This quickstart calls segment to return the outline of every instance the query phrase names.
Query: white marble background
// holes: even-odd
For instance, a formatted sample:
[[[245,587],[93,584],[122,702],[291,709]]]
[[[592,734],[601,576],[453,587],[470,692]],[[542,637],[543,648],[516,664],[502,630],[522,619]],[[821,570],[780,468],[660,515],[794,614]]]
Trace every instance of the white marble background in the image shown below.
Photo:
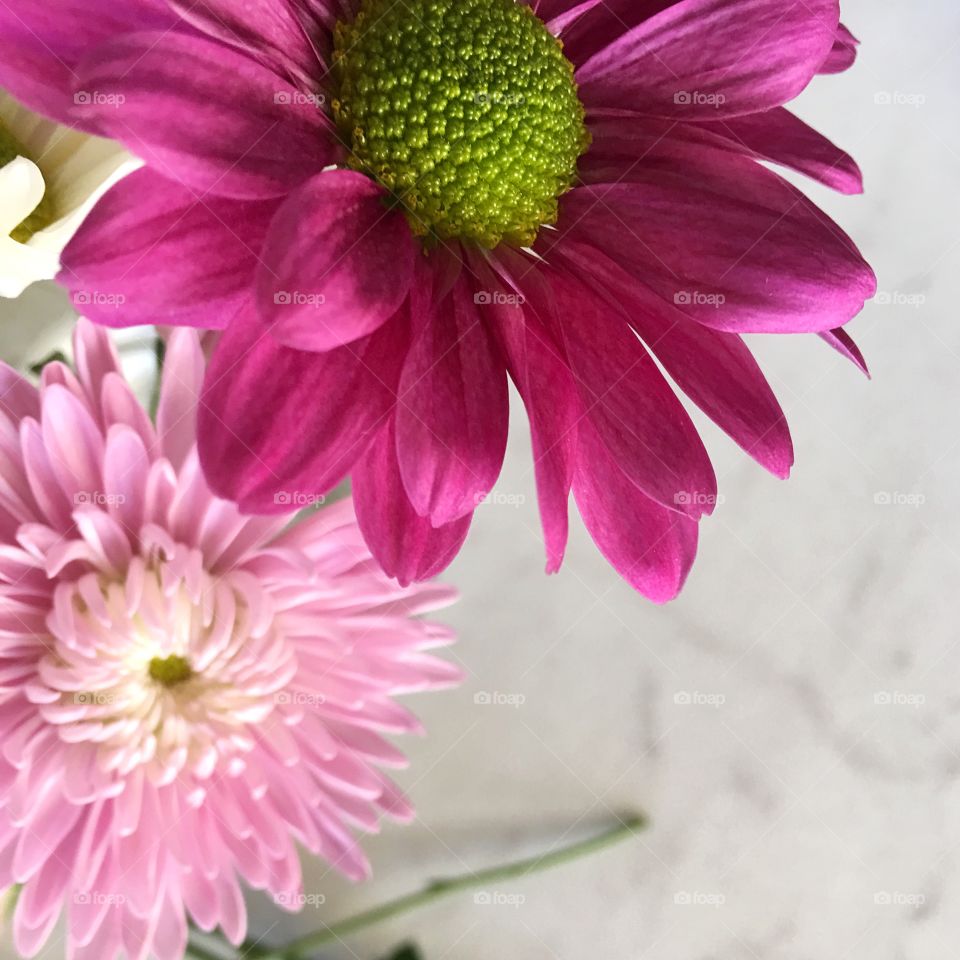
[[[377,875],[367,886],[353,889],[316,864],[307,865],[307,893],[322,894],[326,903],[293,919],[252,895],[254,929],[280,940],[419,885],[425,879],[551,848],[612,822],[618,811],[644,809],[653,823],[637,840],[563,869],[488,891],[522,896],[520,906],[477,904],[468,892],[345,941],[322,956],[340,960],[376,960],[403,937],[419,941],[428,960],[577,960],[598,955],[606,960],[946,960],[955,956],[960,912],[960,629],[953,596],[960,580],[958,387],[960,259],[960,11],[949,1],[848,0],[843,17],[864,44],[850,74],[819,79],[800,101],[799,113],[857,156],[866,174],[867,195],[848,199],[808,186],[811,193],[858,240],[878,272],[882,294],[851,326],[872,367],[872,383],[815,338],[755,338],[754,346],[791,419],[798,463],[788,483],[769,478],[714,428],[703,425],[727,501],[703,525],[699,560],[681,599],[663,609],[648,604],[619,582],[576,523],[563,572],[544,577],[525,422],[519,411],[499,491],[526,502],[481,507],[468,545],[447,576],[464,590],[463,602],[448,615],[462,636],[453,654],[470,676],[464,688],[417,701],[430,736],[408,746],[414,763],[400,778],[419,806],[420,820],[409,828],[390,827],[367,843]],[[14,329],[51,310],[50,293],[34,290],[26,306],[0,308],[3,356],[20,360]],[[481,691],[518,695],[520,706],[478,705]],[[41,956],[63,956],[55,943]]]

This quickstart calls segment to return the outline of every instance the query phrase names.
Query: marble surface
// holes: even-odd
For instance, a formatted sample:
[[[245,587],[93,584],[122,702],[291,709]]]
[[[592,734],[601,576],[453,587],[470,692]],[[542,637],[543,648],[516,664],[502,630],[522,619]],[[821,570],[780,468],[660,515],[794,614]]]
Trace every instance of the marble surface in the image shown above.
[[[420,885],[423,880],[553,848],[637,808],[650,814],[651,827],[633,841],[552,873],[486,890],[490,904],[468,892],[335,945],[324,958],[376,960],[403,937],[417,940],[429,960],[517,957],[523,960],[811,960],[937,960],[955,957],[960,917],[960,623],[951,596],[960,572],[958,388],[960,273],[960,138],[956,99],[960,84],[960,11],[946,0],[917,5],[849,0],[843,17],[863,42],[859,62],[849,75],[821,79],[800,100],[798,112],[856,155],[866,173],[867,195],[848,199],[808,186],[809,192],[856,238],[879,273],[881,294],[851,326],[872,367],[872,382],[814,338],[754,338],[754,346],[787,411],[797,447],[797,466],[786,484],[768,477],[713,427],[703,424],[726,500],[703,526],[700,556],[682,598],[663,609],[642,601],[615,577],[576,521],[563,572],[544,577],[526,426],[518,410],[499,492],[509,495],[479,510],[469,544],[447,575],[465,594],[447,618],[461,633],[454,655],[470,677],[462,689],[415,700],[430,736],[407,746],[414,762],[400,777],[421,812],[413,827],[389,827],[367,844],[377,875],[369,885],[354,889],[316,864],[308,864],[306,890],[319,903],[295,918],[279,913],[259,894],[249,898],[255,931],[279,940]],[[10,334],[8,308],[0,314],[3,338]],[[62,956],[56,943],[42,957]]]

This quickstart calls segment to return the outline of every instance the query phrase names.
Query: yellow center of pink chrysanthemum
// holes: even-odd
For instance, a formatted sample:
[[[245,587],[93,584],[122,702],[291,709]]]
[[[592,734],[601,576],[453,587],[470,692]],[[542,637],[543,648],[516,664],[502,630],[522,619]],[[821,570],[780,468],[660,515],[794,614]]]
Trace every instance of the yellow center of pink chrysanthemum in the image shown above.
[[[532,243],[542,225],[556,222],[559,197],[574,184],[577,160],[590,142],[571,66],[558,42],[529,8],[512,0],[414,0],[400,5],[392,0],[364,0],[356,19],[336,25],[334,54],[337,91],[332,110],[350,153],[349,164],[384,185],[404,210],[414,233],[429,240],[461,238],[492,248],[503,241],[523,247]]]
[[[150,565],[135,559],[135,573],[122,582],[91,574],[74,584],[63,584],[59,612],[70,610],[69,631],[56,638],[56,646],[40,665],[40,675],[58,696],[43,709],[48,721],[59,725],[63,739],[96,745],[101,769],[124,775],[141,766],[154,783],[167,783],[184,771],[206,779],[220,764],[233,765],[255,746],[251,725],[263,723],[276,707],[279,694],[295,672],[295,658],[278,639],[271,605],[247,576],[239,574],[215,577],[190,563],[185,548],[179,548],[173,560]]]

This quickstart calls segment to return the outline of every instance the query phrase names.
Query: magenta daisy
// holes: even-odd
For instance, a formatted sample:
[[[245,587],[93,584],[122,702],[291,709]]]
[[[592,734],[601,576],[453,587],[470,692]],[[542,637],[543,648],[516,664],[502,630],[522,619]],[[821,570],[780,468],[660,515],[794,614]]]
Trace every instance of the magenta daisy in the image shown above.
[[[839,72],[853,62],[856,41],[839,23],[838,0],[537,0],[529,6],[506,0],[266,0],[248,4],[202,0],[103,5],[103,18],[67,0],[34,0],[0,16],[17,45],[0,76],[31,103],[122,140],[149,165],[112,190],[67,251],[63,276],[95,319],[109,324],[157,321],[224,329],[208,374],[201,417],[201,458],[213,488],[252,511],[273,511],[278,491],[322,492],[352,473],[360,526],[384,570],[405,582],[431,576],[456,555],[473,513],[499,476],[507,435],[509,378],[528,411],[549,571],[559,568],[567,539],[569,493],[603,554],[633,586],[658,602],[677,594],[695,556],[698,519],[714,507],[717,480],[688,413],[659,369],[767,470],[786,477],[794,455],[783,414],[741,334],[815,332],[862,367],[862,359],[843,327],[875,291],[874,276],[849,238],[795,188],[759,161],[791,167],[845,193],[862,189],[854,160],[783,108],[819,73]]]
[[[206,931],[219,926],[235,944],[245,936],[246,918],[240,880],[294,910],[301,901],[298,843],[357,880],[369,869],[352,831],[375,831],[381,814],[406,821],[411,806],[380,768],[403,765],[403,757],[382,735],[416,731],[417,721],[393,696],[453,684],[459,671],[423,651],[450,641],[448,630],[414,616],[451,601],[452,590],[438,585],[401,588],[385,577],[362,540],[349,500],[321,510],[295,526],[290,515],[250,518],[211,494],[199,468],[193,421],[204,366],[195,331],[177,331],[170,341],[156,428],[133,398],[104,332],[82,321],[75,338],[76,374],[59,362],[45,366],[39,390],[0,365],[0,714],[0,889],[22,883],[13,926],[17,951],[29,957],[42,948],[59,916],[65,914],[70,960],[182,958],[189,918]]]

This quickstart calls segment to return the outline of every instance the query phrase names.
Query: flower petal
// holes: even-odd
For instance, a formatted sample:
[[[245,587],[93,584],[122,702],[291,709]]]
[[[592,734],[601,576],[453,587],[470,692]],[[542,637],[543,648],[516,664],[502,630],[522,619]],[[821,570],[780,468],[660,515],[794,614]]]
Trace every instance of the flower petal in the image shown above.
[[[417,280],[411,295],[414,337],[401,374],[396,421],[397,451],[400,471],[408,496],[418,514],[428,517],[437,526],[471,513],[494,485],[501,468],[506,446],[508,423],[508,393],[505,367],[474,298],[473,287],[466,274],[461,274],[446,300],[430,295],[431,279]]]
[[[789,111],[782,107],[760,113],[707,123],[701,125],[720,140],[724,146],[757,159],[770,161],[796,170],[844,194],[849,195],[863,193],[862,173],[853,158]]]
[[[355,469],[353,476],[353,496],[358,521],[368,545],[385,572],[405,586],[414,581],[428,579],[443,570],[456,555],[466,537],[472,517],[471,513],[450,523],[436,527],[415,511],[406,494],[397,462],[394,426],[392,420],[379,434]]]
[[[826,59],[819,69],[819,73],[826,74],[833,74],[842,72],[850,68],[856,60],[858,46],[860,41],[844,25],[840,24],[831,50]]]
[[[712,511],[715,501],[716,481],[710,461],[694,425],[639,339],[630,329],[627,319],[572,276],[544,268],[543,284],[523,283],[528,307],[563,338],[567,359],[585,410],[584,421],[590,420],[620,470],[650,498],[668,507],[696,517]]]
[[[121,3],[102,3],[92,10],[90,0],[59,0],[54,4],[46,0],[18,0],[17,4],[0,4],[0,35],[3,39],[0,60],[0,85],[34,110],[68,125],[76,121],[75,69],[79,61],[107,39],[134,30],[166,30],[175,26],[176,20],[163,0],[125,0]]]
[[[573,490],[580,513],[591,536],[605,557],[631,586],[656,603],[663,603],[674,598],[683,586],[696,554],[697,524],[692,520],[649,499],[620,471],[597,432],[589,422],[583,421],[578,432],[578,455]]]
[[[786,479],[793,463],[793,446],[783,411],[750,351],[739,336],[712,330],[687,318],[674,307],[654,295],[598,251],[568,243],[559,248],[573,265],[583,264],[583,273],[589,276],[594,287],[609,297],[611,303],[623,305],[634,328],[680,389],[754,459],[776,476]]]
[[[582,100],[590,111],[600,108],[627,109],[651,116],[690,120],[742,115],[778,106],[796,97],[812,79],[832,47],[839,20],[838,0],[807,0],[803,3],[785,3],[781,0],[681,0],[629,30],[585,62],[576,72]]]
[[[121,142],[166,177],[221,196],[252,199],[283,196],[330,162],[335,154],[327,120],[314,103],[304,102],[295,88],[275,72],[235,50],[199,36],[176,33],[135,33],[103,45],[81,68],[81,85],[92,91],[80,114],[95,121],[100,129]]]
[[[258,260],[259,249],[276,206],[276,201],[235,201],[213,196],[202,197],[194,190],[166,179],[144,167],[118,183],[104,196],[62,254],[63,268],[58,279],[71,290],[76,309],[100,323],[117,326],[157,323],[181,326],[222,327],[252,294],[252,280]]]
[[[568,534],[568,500],[572,482],[576,452],[577,422],[583,414],[575,383],[562,351],[533,312],[509,301],[509,293],[478,261],[472,267],[482,276],[485,289],[499,294],[483,310],[493,318],[492,328],[506,360],[508,370],[523,400],[528,415],[535,471],[538,504],[547,555],[546,573],[559,571],[564,556]],[[520,288],[514,277],[524,275],[526,265],[516,256],[501,250],[498,254],[498,269],[510,276],[512,286]]]
[[[156,420],[161,453],[178,471],[196,441],[196,413],[201,393],[205,364],[198,337],[194,331],[181,329],[173,332],[168,340],[162,372],[162,382]]]
[[[244,0],[243,4],[232,0],[169,0],[170,5],[183,19],[209,36],[257,56],[282,74],[284,70],[305,80],[310,77],[311,69],[317,74],[318,58],[308,33],[299,20],[296,6],[284,0]]]
[[[675,138],[649,146],[637,127],[637,147],[614,158],[604,155],[605,142],[584,173],[594,184],[570,191],[561,201],[561,224],[570,223],[570,233],[603,251],[688,316],[717,329],[739,332],[816,332],[844,325],[875,292],[876,279],[851,240],[796,188],[752,160]],[[638,150],[647,152],[643,162],[637,162]],[[544,237],[546,248],[556,237]]]
[[[271,334],[283,345],[302,350],[325,351],[370,334],[399,310],[412,280],[414,242],[403,213],[386,209],[384,191],[370,179],[349,169],[321,173],[292,194],[280,208],[267,235],[256,284],[261,315],[271,324]]]
[[[869,370],[861,351],[851,336],[842,327],[833,330],[822,332],[818,334],[830,346],[857,366],[866,376],[870,378]]]
[[[408,337],[406,317],[399,315],[370,336],[322,355],[283,347],[265,332],[261,320],[250,311],[239,314],[221,337],[207,371],[198,419],[199,452],[209,483],[220,496],[238,501],[245,511],[269,513],[286,512],[339,483],[362,454],[394,404],[396,384]]]

